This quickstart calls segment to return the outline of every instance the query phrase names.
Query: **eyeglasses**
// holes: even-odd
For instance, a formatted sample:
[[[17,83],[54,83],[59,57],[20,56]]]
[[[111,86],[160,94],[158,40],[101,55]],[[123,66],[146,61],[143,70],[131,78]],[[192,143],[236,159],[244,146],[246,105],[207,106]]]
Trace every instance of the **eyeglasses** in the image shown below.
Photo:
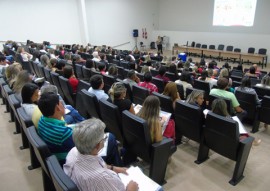
[[[99,141],[99,143],[104,142],[105,142],[108,137],[107,133],[106,135],[105,133],[105,137]]]

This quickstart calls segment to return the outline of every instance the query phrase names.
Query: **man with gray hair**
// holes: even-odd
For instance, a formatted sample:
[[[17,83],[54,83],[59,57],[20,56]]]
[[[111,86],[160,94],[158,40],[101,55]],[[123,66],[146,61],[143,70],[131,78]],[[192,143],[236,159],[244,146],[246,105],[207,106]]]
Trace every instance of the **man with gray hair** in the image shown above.
[[[98,156],[99,152],[103,149],[107,137],[104,133],[105,125],[100,119],[92,118],[87,120],[76,125],[76,126],[73,130],[73,139],[75,146],[68,154],[64,168],[65,173],[73,180],[80,190],[95,191],[97,190],[102,191],[125,191],[125,190],[129,191],[138,190],[138,185],[136,182],[130,181],[126,188],[120,179],[117,173],[126,173],[127,168],[118,167],[111,165],[106,165],[102,158]]]

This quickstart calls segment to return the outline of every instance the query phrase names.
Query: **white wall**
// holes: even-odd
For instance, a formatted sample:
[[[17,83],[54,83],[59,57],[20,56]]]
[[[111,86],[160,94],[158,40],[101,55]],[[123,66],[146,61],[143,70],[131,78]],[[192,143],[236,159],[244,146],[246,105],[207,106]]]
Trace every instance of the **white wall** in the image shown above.
[[[157,24],[157,20],[154,16],[156,17],[158,8],[156,0],[86,0],[86,10],[90,43],[98,45],[107,44],[105,45],[115,46],[123,43],[130,42],[130,43],[123,46],[119,46],[118,48],[123,49],[132,49],[135,45],[135,39],[132,35],[133,29],[139,29],[138,46],[140,41],[144,42],[144,44],[149,45],[151,39],[155,37],[152,37],[153,24]],[[142,38],[142,28],[147,28],[148,35],[148,39],[146,40]]]
[[[170,48],[174,43],[185,44],[189,40],[189,44],[193,41],[205,44],[212,44],[216,45],[220,44],[229,45],[242,49],[242,52],[247,52],[248,47],[255,47],[257,51],[260,48],[267,48],[270,54],[270,24],[269,20],[270,16],[270,0],[257,0],[257,4],[255,18],[253,27],[222,27],[212,26],[213,13],[214,1],[212,0],[165,0],[158,0],[159,4],[159,29],[152,32],[154,36],[160,35],[165,36],[169,36],[170,40]]]
[[[28,38],[36,42],[42,42],[44,39],[53,43],[81,43],[80,20],[78,12],[78,7],[77,0],[43,0],[45,1],[37,0],[0,0],[1,14],[1,18],[0,41],[12,40],[25,42]]]

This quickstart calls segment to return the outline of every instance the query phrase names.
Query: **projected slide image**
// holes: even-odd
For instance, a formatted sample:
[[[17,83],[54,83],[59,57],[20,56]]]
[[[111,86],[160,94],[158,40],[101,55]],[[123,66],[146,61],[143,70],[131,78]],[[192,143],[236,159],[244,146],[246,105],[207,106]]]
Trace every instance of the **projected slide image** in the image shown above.
[[[213,25],[216,26],[253,26],[253,25],[255,14],[257,0],[215,0],[214,9]]]

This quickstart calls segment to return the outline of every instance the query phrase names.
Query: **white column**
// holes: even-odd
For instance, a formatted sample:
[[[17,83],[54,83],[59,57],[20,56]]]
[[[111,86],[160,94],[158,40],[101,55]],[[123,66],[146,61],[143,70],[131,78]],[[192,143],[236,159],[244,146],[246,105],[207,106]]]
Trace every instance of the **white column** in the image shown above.
[[[85,0],[79,0],[79,13],[81,18],[79,22],[81,22],[82,32],[81,31],[82,37],[82,42],[85,46],[88,42],[89,44],[89,37],[87,21],[86,13]]]

